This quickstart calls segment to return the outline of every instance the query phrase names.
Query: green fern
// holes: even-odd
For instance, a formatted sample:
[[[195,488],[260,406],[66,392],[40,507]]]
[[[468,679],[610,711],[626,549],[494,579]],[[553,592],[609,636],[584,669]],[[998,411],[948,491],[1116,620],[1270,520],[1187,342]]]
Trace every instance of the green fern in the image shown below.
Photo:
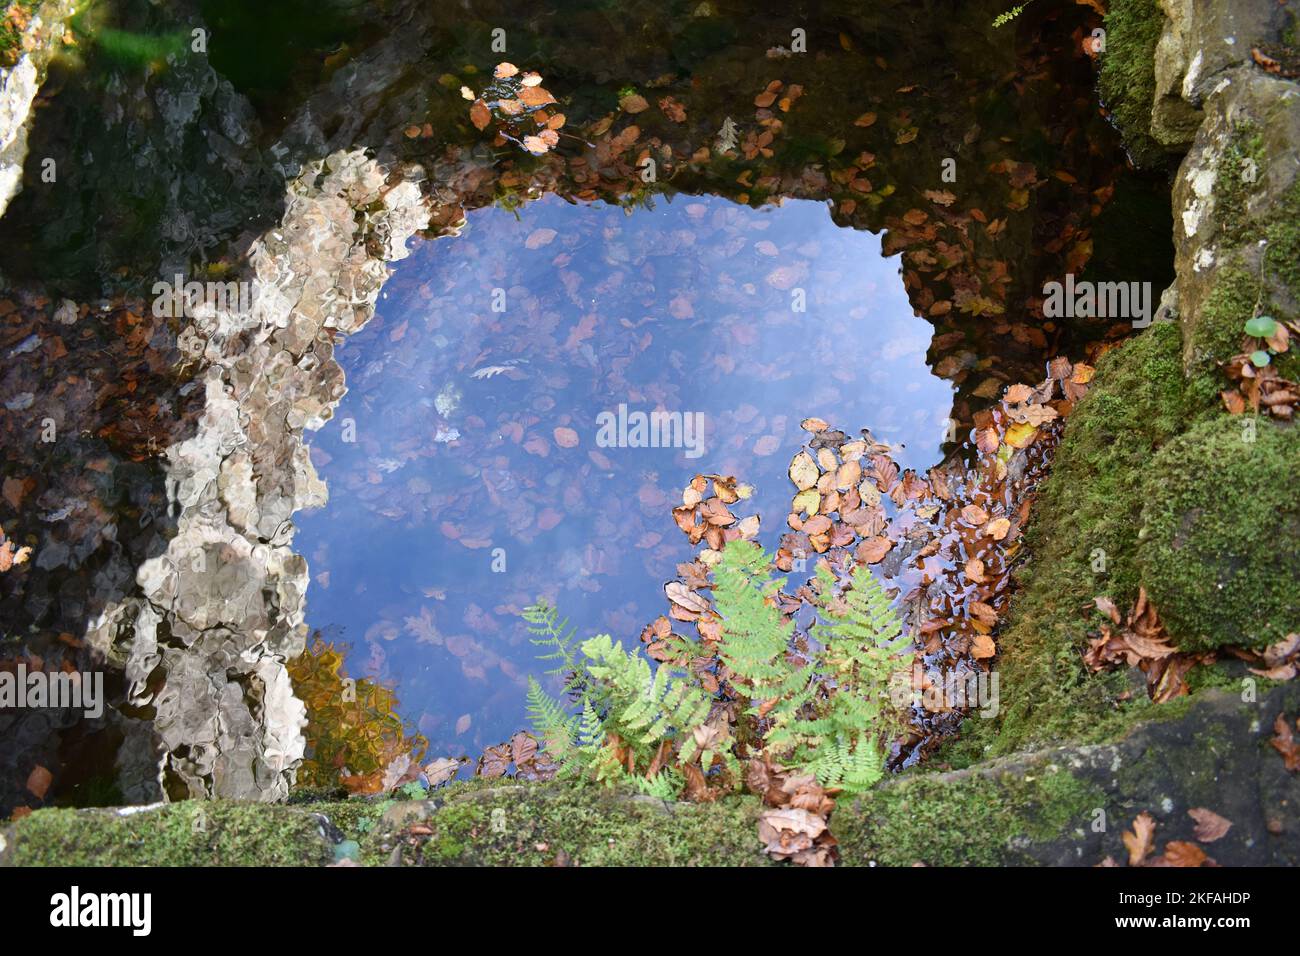
[[[813,697],[812,669],[793,665],[790,660],[790,647],[794,634],[794,623],[785,619],[773,601],[781,583],[772,577],[772,560],[760,547],[744,541],[734,541],[727,546],[715,572],[715,604],[722,621],[724,638],[720,646],[720,658],[736,677],[732,680],[755,705],[754,714],[760,712],[759,704],[775,700],[777,705],[768,709],[767,717],[777,732],[779,744],[782,730]]]
[[[809,756],[810,763],[817,763],[818,750],[834,750],[834,756],[818,775],[820,780],[854,792],[871,786],[884,772],[880,741],[898,728],[889,703],[889,684],[910,644],[886,591],[866,566],[858,565],[852,572],[849,589],[836,601],[836,581],[827,567],[822,564],[817,571],[824,621],[813,628],[812,635],[821,647],[816,660],[819,674],[834,687],[819,705],[817,716],[804,724],[805,736],[820,741]]]
[[[868,734],[862,734],[852,741],[843,736],[824,742],[809,760],[806,769],[814,774],[822,785],[828,787],[838,787],[850,793],[862,792],[874,785],[883,775],[883,758],[878,741]]]
[[[653,751],[663,739],[681,740],[679,759],[689,764],[698,749],[693,730],[705,725],[713,702],[703,690],[690,685],[667,665],[661,665],[652,673],[647,660],[638,654],[624,651],[621,642],[614,643],[608,635],[599,635],[583,643],[582,651],[589,659],[586,670],[607,692],[610,711],[605,727],[628,739],[635,749]]]
[[[872,786],[884,774],[883,742],[896,728],[888,696],[889,679],[900,669],[908,642],[888,594],[865,566],[856,567],[844,589],[824,562],[817,567],[818,622],[811,631],[814,651],[795,654],[796,625],[782,614],[776,600],[780,587],[770,556],[752,543],[737,540],[726,547],[714,573],[715,608],[723,626],[717,651],[734,691],[746,701],[762,748],[775,758],[810,771],[824,784],[857,793]],[[540,602],[524,612],[537,644],[544,647],[580,710],[574,715],[529,679],[529,718],[562,773],[613,785],[631,779],[641,791],[657,795],[681,792],[680,768],[698,763],[707,772],[720,762],[732,781],[741,779],[739,755],[726,720],[713,720],[714,696],[701,687],[697,676],[670,663],[652,665],[637,649],[627,650],[608,635],[597,635],[575,646],[572,631],[552,607]],[[666,752],[674,758],[649,780],[638,768],[657,766]]]
[[[546,750],[559,769],[559,776],[573,776],[580,769],[582,752],[578,745],[580,726],[578,717],[566,713],[562,704],[543,690],[538,682],[530,675],[528,685],[528,715],[535,734],[545,745]]]
[[[662,770],[653,777],[631,776],[629,778],[633,785],[643,794],[666,801],[675,800],[682,791],[684,784],[680,775],[671,770]]]
[[[795,663],[789,650],[795,627],[783,618],[771,599],[778,585],[772,578],[770,557],[751,544],[737,541],[728,545],[716,570],[715,605],[723,621],[722,658],[754,701],[761,699],[768,723],[763,742],[770,754],[814,772],[821,782],[857,792],[872,785],[884,772],[880,741],[892,729],[887,694],[889,678],[899,668],[899,655],[909,643],[887,594],[866,566],[856,567],[848,591],[837,597],[837,580],[824,562],[818,568],[819,609],[825,620],[811,632],[819,646],[809,664]]]

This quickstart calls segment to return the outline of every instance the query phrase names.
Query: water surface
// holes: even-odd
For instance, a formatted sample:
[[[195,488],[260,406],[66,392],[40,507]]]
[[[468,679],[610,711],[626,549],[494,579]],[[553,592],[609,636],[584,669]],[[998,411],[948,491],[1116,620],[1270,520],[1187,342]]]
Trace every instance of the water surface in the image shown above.
[[[474,212],[462,236],[423,243],[389,280],[376,318],[337,349],[350,388],[333,421],[312,439],[312,458],[331,489],[327,508],[298,516],[297,546],[311,564],[308,623],[327,638],[349,643],[348,671],[396,686],[403,714],[439,751],[476,752],[523,725],[525,675],[542,673],[517,612],[541,595],[558,604],[583,634],[604,631],[633,644],[646,624],[667,610],[662,587],[693,552],[668,512],[696,473],[734,475],[753,485],[769,548],[785,529],[791,488],[785,470],[802,441],[799,421],[813,415],[850,427],[868,427],[877,439],[897,444],[899,464],[922,469],[939,461],[953,390],[925,366],[931,327],[912,313],[894,259],[881,257],[879,237],[834,226],[824,205],[801,201],[754,210],[718,198],[678,196],[632,213],[604,204],[573,206],[551,196],[512,212],[497,207]],[[703,417],[703,440],[688,447],[602,447],[599,415],[664,411]]]

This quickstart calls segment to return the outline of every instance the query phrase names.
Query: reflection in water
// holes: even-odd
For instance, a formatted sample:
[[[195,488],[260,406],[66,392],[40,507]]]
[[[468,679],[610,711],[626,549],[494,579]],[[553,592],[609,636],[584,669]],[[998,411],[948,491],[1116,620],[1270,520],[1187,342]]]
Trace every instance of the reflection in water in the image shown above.
[[[496,208],[475,213],[463,237],[422,245],[389,281],[376,319],[338,347],[350,390],[330,424],[312,440],[312,458],[331,489],[327,508],[298,516],[297,545],[312,567],[307,621],[329,639],[350,642],[348,671],[395,684],[403,713],[438,751],[478,752],[524,723],[524,678],[541,671],[516,613],[540,595],[560,605],[583,634],[603,630],[629,642],[665,608],[662,586],[690,556],[668,512],[694,473],[735,474],[755,486],[754,508],[767,522],[760,540],[774,547],[789,507],[788,462],[803,440],[798,421],[809,414],[868,427],[878,440],[900,445],[899,465],[923,469],[937,462],[953,394],[924,364],[930,328],[912,315],[894,260],[882,258],[878,236],[835,227],[822,205],[802,201],[755,211],[716,198],[683,197],[627,217],[615,206],[571,206],[549,196],[513,214]],[[703,442],[690,430],[701,415]],[[660,424],[666,442],[649,441]]]

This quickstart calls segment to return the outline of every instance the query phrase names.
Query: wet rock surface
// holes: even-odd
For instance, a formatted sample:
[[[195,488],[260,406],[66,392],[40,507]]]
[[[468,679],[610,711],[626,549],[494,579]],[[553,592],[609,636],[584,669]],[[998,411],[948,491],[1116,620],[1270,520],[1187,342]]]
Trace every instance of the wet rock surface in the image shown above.
[[[1154,857],[1171,841],[1195,843],[1219,865],[1295,865],[1300,862],[1300,778],[1268,742],[1278,714],[1293,720],[1300,711],[1300,690],[1280,686],[1247,704],[1236,693],[1208,692],[1177,717],[1148,723],[1114,744],[1041,750],[952,773],[921,772],[892,779],[857,801],[842,800],[830,819],[845,865],[985,864],[1091,866],[1130,859],[1122,836],[1141,812],[1155,820]],[[0,866],[60,863],[160,865],[326,865],[344,858],[367,865],[761,865],[767,862],[753,826],[761,807],[755,798],[729,797],[712,804],[667,803],[650,797],[554,784],[495,783],[489,786],[454,786],[425,801],[359,800],[260,808],[224,802],[103,810],[41,810],[0,830]],[[1231,823],[1225,835],[1211,841],[1199,838],[1193,810],[1209,809]]]
[[[22,187],[23,169],[28,151],[28,128],[34,101],[45,77],[48,64],[57,46],[61,44],[65,29],[64,24],[75,6],[68,0],[48,0],[26,15],[26,20],[16,39],[12,62],[0,61],[0,217]]]

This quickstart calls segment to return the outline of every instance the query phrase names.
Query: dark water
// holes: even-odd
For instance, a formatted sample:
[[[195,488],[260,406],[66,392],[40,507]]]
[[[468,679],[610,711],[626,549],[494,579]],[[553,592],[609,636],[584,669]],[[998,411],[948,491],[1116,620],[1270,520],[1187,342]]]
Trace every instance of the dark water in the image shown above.
[[[878,440],[900,445],[899,463],[922,469],[938,462],[953,390],[925,366],[930,327],[911,313],[894,258],[881,257],[879,237],[834,226],[824,205],[799,201],[755,211],[718,198],[680,197],[631,214],[608,205],[573,206],[551,196],[513,213],[494,208],[472,213],[464,236],[425,243],[395,270],[375,319],[337,351],[350,388],[333,421],[312,439],[312,458],[331,491],[327,508],[297,517],[297,546],[312,568],[307,621],[328,639],[349,642],[347,671],[395,685],[404,716],[430,739],[433,752],[478,751],[522,726],[525,676],[542,672],[517,613],[540,595],[559,605],[583,634],[607,632],[627,643],[668,607],[661,587],[693,553],[668,512],[696,473],[734,475],[751,484],[769,548],[784,529],[790,493],[786,470],[801,442],[799,421],[809,415],[869,429]],[[601,447],[598,415],[622,405],[630,412],[669,411],[703,418],[703,440],[681,448]],[[504,289],[505,312],[492,311],[493,289]]]

